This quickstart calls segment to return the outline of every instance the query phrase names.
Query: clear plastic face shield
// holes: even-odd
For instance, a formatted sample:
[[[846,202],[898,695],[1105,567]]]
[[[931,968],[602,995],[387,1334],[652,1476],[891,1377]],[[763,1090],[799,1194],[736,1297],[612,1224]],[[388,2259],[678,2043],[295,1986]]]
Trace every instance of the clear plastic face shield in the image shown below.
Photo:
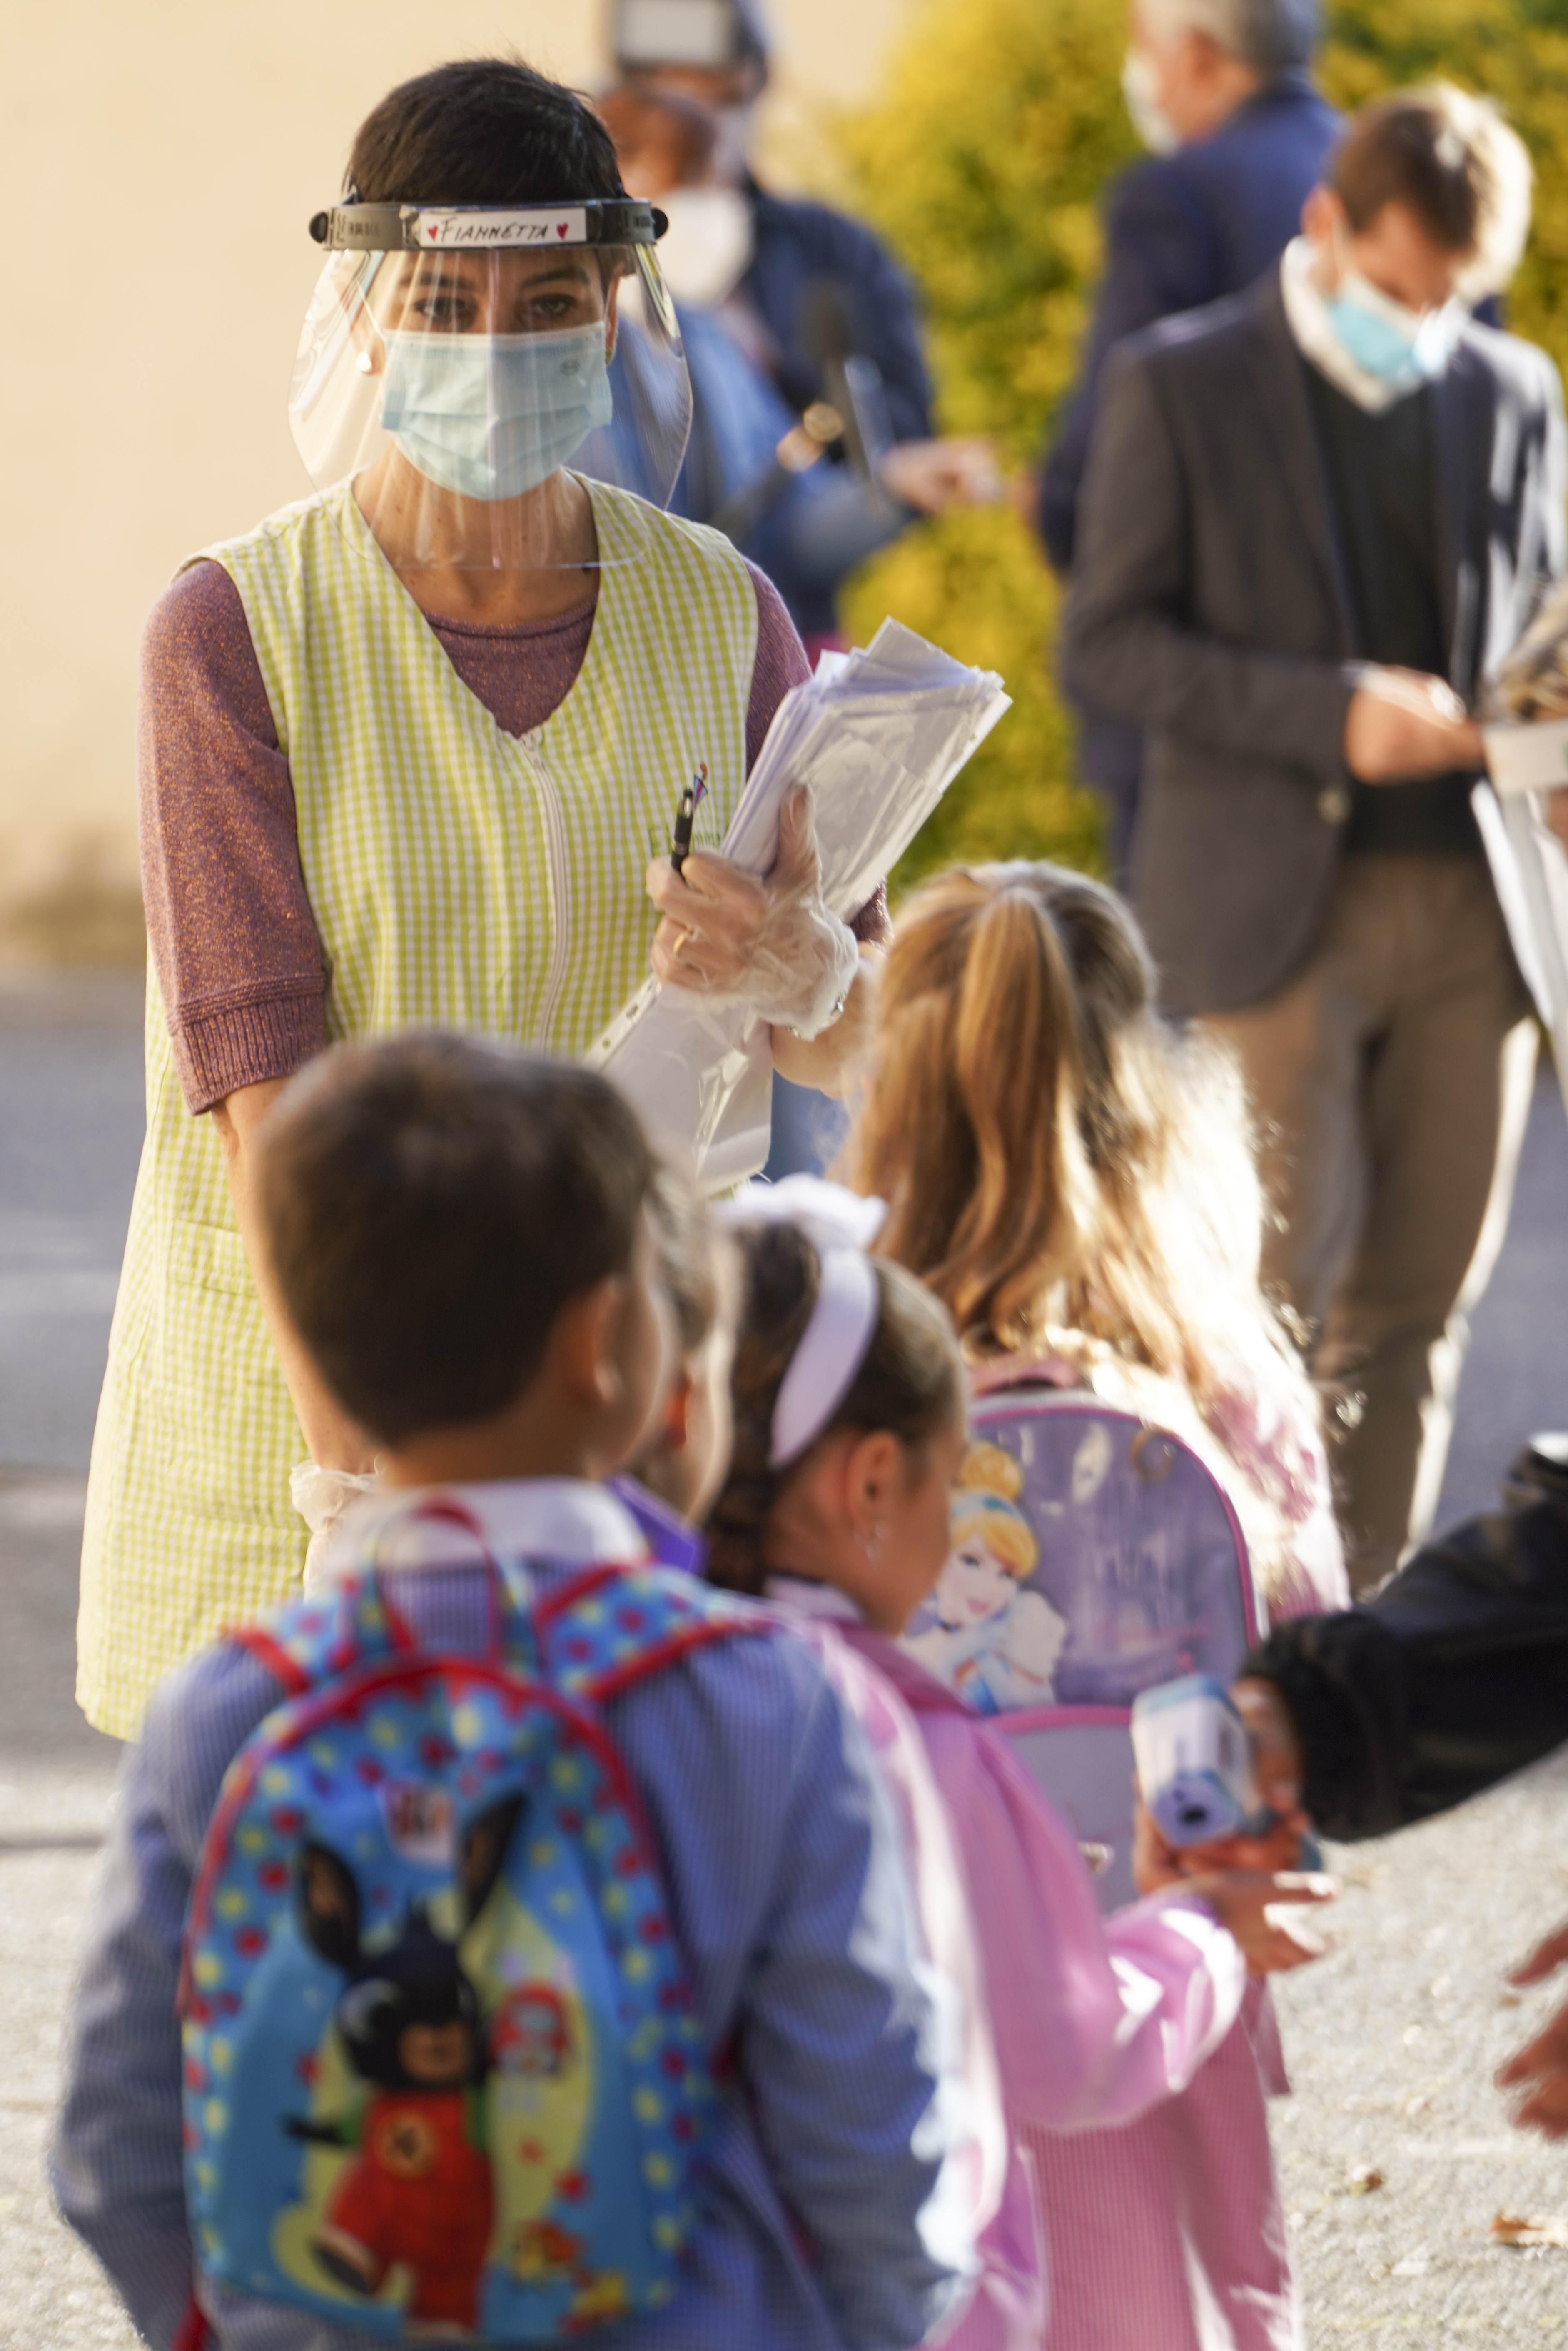
[[[612,547],[596,528],[587,482],[606,482],[664,507],[678,476],[691,423],[691,392],[674,312],[654,254],[665,218],[646,203],[624,199],[543,207],[454,207],[347,204],[315,217],[310,232],[329,253],[304,322],[290,389],[289,417],[295,443],[318,489],[352,478],[357,506],[395,568],[530,569],[628,559],[640,544],[634,514],[622,509]]]

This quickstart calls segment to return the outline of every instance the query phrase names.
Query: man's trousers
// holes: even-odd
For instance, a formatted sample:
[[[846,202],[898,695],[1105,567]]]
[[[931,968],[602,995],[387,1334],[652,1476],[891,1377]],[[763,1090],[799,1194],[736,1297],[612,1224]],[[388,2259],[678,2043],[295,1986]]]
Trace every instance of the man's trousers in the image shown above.
[[[1276,995],[1239,1013],[1210,1016],[1203,1025],[1239,1051],[1258,1127],[1263,1176],[1277,1219],[1264,1244],[1265,1282],[1304,1322],[1325,1411],[1353,1589],[1365,1594],[1391,1572],[1406,1544],[1428,1532],[1440,1489],[1470,1313],[1490,1279],[1505,1231],[1535,1062],[1537,1034],[1483,859],[1364,856],[1343,860],[1319,946]]]

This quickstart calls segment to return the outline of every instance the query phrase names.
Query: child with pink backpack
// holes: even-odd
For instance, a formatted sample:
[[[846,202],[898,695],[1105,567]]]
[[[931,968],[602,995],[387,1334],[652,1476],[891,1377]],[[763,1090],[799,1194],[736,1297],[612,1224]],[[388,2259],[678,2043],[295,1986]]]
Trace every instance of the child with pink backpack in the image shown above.
[[[1266,1915],[1279,1901],[1312,1901],[1322,1887],[1251,1872],[1195,1877],[1103,1920],[1077,1839],[993,1725],[930,1673],[898,1639],[935,1588],[950,1555],[948,1486],[966,1452],[957,1352],[946,1317],[905,1273],[862,1252],[874,1206],[797,1179],[742,1195],[731,1228],[742,1249],[744,1293],[732,1380],[734,1444],[729,1475],[707,1521],[710,1576],[725,1587],[767,1598],[824,1651],[845,1642],[915,1719],[947,1813],[975,1922],[1013,2146],[1011,2192],[982,2252],[980,2293],[950,2340],[966,2351],[1181,2344],[1193,2291],[1151,2270],[1135,2226],[1124,2233],[1114,2269],[1093,2283],[1109,2325],[1071,2317],[1083,2248],[1054,2231],[1034,2189],[1032,2151],[1051,2133],[1068,2167],[1092,2140],[1121,2141],[1136,2116],[1159,2121],[1228,2043],[1247,1994],[1248,1972],[1298,1965],[1306,1953]],[[1272,2184],[1264,2134],[1261,2176],[1242,2192],[1263,2221]],[[1273,2324],[1238,2341],[1282,2344],[1289,2336]],[[1030,2263],[1043,2263],[1043,2290],[1030,2291]]]
[[[1122,901],[1085,875],[1022,861],[942,874],[906,901],[879,978],[873,1056],[843,1161],[852,1188],[888,1203],[877,1247],[941,1299],[962,1333],[977,1433],[1028,1480],[1026,1518],[1040,1552],[1018,1589],[1071,1610],[1051,1552],[1072,1520],[1106,1530],[1104,1573],[1082,1577],[1047,1694],[1023,1687],[1019,1672],[1046,1654],[1041,1618],[1018,1653],[970,1627],[954,1666],[1059,1794],[1064,1750],[1076,1761],[1075,1818],[1124,1870],[1130,1816],[1126,1706],[1140,1687],[1198,1668],[1227,1680],[1267,1616],[1342,1608],[1348,1596],[1318,1400],[1259,1280],[1264,1210],[1238,1072],[1221,1048],[1160,1019],[1147,950]],[[1209,2339],[1208,2298],[1245,2351],[1292,2351],[1301,2339],[1298,2294],[1268,2141],[1266,2096],[1288,2087],[1266,1986],[1255,1985],[1228,2038],[1179,2100],[1120,2132],[1035,2143],[1040,2200],[1061,2273],[1051,2348],[1115,2343],[1189,2351]],[[1301,1822],[1283,1821],[1267,1847],[1233,1846],[1232,1857],[1292,1864]],[[917,1622],[914,1637],[929,1662],[943,1649],[940,1618]],[[984,1514],[998,1524],[1021,1491],[992,1491]],[[1081,1719],[1034,1729],[1042,1703]]]

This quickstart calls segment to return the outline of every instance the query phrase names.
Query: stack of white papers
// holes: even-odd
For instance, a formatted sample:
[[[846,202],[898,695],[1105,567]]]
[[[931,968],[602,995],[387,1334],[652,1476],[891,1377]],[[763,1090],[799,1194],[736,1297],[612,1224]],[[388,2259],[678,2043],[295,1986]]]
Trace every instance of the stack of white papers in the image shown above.
[[[864,906],[979,744],[1010,705],[999,676],[963,664],[889,619],[866,650],[823,656],[812,679],[784,696],[721,846],[721,853],[752,874],[766,875],[776,860],[779,803],[788,788],[801,782],[812,788],[825,903],[845,921]],[[772,1063],[767,1025],[742,1007],[708,1007],[699,996],[650,979],[616,1019],[587,1060],[612,1079],[636,1107],[656,1152],[710,1190],[722,1189],[757,1172],[768,1156]]]

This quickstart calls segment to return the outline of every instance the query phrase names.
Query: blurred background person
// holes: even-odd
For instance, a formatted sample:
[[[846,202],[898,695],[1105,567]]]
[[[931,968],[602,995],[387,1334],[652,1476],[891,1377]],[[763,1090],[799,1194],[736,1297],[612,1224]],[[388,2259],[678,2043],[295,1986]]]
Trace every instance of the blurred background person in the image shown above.
[[[998,493],[995,461],[986,444],[931,438],[931,391],[911,287],[883,246],[865,226],[817,202],[776,197],[759,184],[748,162],[752,120],[768,78],[769,32],[758,0],[617,0],[611,30],[618,85],[602,103],[619,141],[626,185],[670,212],[676,263],[671,287],[683,311],[717,314],[733,343],[774,388],[792,423],[829,406],[841,424],[830,454],[859,475],[860,496],[820,514],[818,532],[800,530],[777,549],[774,579],[813,660],[825,646],[839,644],[836,590],[852,566],[921,514]],[[634,109],[633,100],[665,100],[664,121]],[[688,101],[684,137],[668,100]],[[695,467],[688,471],[688,496],[702,494]]]
[[[1352,1585],[1370,1591],[1432,1522],[1469,1321],[1503,1238],[1536,1040],[1470,805],[1483,750],[1465,702],[1518,640],[1564,559],[1565,443],[1561,381],[1543,352],[1474,322],[1467,303],[1507,282],[1529,232],[1530,162],[1520,141],[1488,104],[1437,85],[1381,101],[1358,115],[1304,210],[1305,234],[1246,298],[1152,329],[1121,347],[1107,371],[1084,493],[1067,630],[1071,657],[1094,701],[1149,732],[1133,888],[1170,1010],[1194,1016],[1239,1051],[1260,1127],[1275,1213],[1265,1272],[1315,1342],[1314,1373],[1339,1406],[1332,1425]]]
[[[755,0],[619,0],[611,28],[619,79],[600,99],[628,192],[658,204],[670,220],[660,259],[677,308],[693,389],[692,434],[672,509],[723,530],[775,582],[812,660],[838,646],[837,590],[858,564],[899,536],[919,516],[997,496],[1000,481],[987,442],[930,438],[928,382],[910,286],[875,237],[863,226],[817,203],[779,199],[760,188],[747,160],[753,113],[768,79],[769,33]],[[836,1102],[776,1078],[769,1176],[821,1167],[836,1149],[844,1124]],[[858,935],[874,943],[876,927],[862,919]]]
[[[1113,184],[1104,221],[1105,263],[1077,382],[1064,406],[1030,502],[1051,563],[1065,578],[1073,567],[1079,499],[1105,360],[1116,342],[1161,319],[1244,290],[1275,261],[1299,228],[1302,204],[1321,174],[1342,120],[1312,87],[1308,68],[1318,29],[1318,0],[1134,0],[1123,86],[1135,130],[1151,154]],[[1106,800],[1116,876],[1126,882],[1143,750],[1140,728],[1097,707],[1066,664],[1061,685],[1079,719],[1079,772]]]
[[[659,206],[670,221],[659,256],[665,281],[675,300],[693,391],[693,428],[671,509],[722,530],[776,582],[811,649],[839,642],[834,632],[810,629],[849,570],[903,532],[928,500],[967,498],[995,482],[994,462],[986,443],[896,444],[881,450],[857,428],[852,385],[834,382],[835,400],[812,400],[799,413],[771,369],[768,339],[741,286],[752,246],[745,194],[714,177],[725,134],[716,110],[677,90],[632,83],[616,85],[599,99],[628,189]]]

